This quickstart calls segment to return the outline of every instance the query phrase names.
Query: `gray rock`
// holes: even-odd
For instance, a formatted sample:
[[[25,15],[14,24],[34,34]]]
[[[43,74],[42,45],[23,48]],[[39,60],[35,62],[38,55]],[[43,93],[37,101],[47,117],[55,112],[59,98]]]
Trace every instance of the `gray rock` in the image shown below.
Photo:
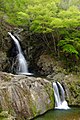
[[[52,80],[53,81],[63,81],[63,80],[65,76],[65,74],[63,73],[56,73],[58,74],[53,73],[53,74],[47,76],[47,78]]]
[[[30,76],[20,75],[15,75],[7,73],[4,73],[0,72],[0,109],[3,111],[8,111],[10,115],[14,117],[18,120],[31,119],[41,114],[42,114],[48,110],[52,109],[54,106],[54,102],[53,91],[51,82],[50,82],[43,78],[38,77],[36,78],[31,76],[29,77]]]
[[[66,93],[66,98],[70,106],[71,105],[76,106],[80,106],[80,76],[79,75],[75,75],[71,74],[70,75],[66,75],[64,79],[63,83]]]

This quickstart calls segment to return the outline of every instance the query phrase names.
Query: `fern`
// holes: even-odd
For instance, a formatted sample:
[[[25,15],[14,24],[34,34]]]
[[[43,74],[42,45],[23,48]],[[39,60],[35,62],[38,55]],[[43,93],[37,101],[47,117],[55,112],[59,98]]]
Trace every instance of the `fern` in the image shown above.
[[[79,53],[78,52],[73,45],[69,44],[67,44],[62,47],[63,48],[63,52],[66,52],[70,54],[74,53],[74,54],[78,55]]]

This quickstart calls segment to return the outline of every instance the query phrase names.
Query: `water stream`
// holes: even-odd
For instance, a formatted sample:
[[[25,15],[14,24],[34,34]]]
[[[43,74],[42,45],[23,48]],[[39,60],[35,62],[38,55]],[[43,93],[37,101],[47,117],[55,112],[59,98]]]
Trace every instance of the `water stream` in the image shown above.
[[[80,120],[80,108],[76,107],[69,107],[66,100],[65,99],[65,92],[62,86],[59,82],[53,82],[54,95],[55,99],[55,109],[51,110],[40,116],[33,119],[34,120]]]
[[[65,99],[65,92],[62,86],[59,82],[53,82],[54,95],[55,99],[55,109],[65,109],[66,110],[71,108],[69,107],[66,100]]]
[[[20,45],[19,42],[14,35],[13,35],[9,32],[7,33],[10,35],[14,42],[18,50],[17,60],[18,62],[16,72],[17,74],[21,74],[32,75],[32,73],[29,73],[28,69],[28,65],[26,60],[24,56]]]

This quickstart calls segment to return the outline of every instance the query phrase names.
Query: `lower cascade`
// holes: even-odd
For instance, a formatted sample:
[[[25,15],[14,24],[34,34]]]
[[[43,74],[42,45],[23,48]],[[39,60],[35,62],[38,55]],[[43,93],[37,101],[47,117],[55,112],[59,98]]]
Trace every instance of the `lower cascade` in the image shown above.
[[[19,42],[16,37],[9,32],[7,33],[10,35],[14,42],[18,50],[17,59],[18,62],[16,72],[18,74],[22,74],[31,75],[33,74],[28,72],[28,67],[27,62],[22,52],[21,46],[20,46]]]
[[[66,100],[65,99],[65,92],[62,86],[59,82],[53,82],[54,95],[55,99],[55,109],[65,109],[66,110],[71,108],[69,107]]]

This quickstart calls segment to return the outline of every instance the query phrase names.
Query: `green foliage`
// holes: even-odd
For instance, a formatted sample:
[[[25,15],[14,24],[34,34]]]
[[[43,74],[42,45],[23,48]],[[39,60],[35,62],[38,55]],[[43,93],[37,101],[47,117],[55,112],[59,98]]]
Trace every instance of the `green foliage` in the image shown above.
[[[64,34],[65,35],[64,40],[61,40],[59,41],[58,46],[60,46],[62,50],[64,53],[68,53],[72,55],[72,54],[75,54],[76,57],[78,57],[79,54],[80,53],[80,31],[77,30],[71,31],[71,32],[70,31],[64,33],[63,31],[62,34]],[[70,33],[69,33],[70,32]],[[65,34],[66,34],[66,35]]]
[[[48,33],[53,34],[53,41],[55,52],[59,55],[60,50],[64,52],[62,53],[68,53],[72,55],[73,54],[77,55],[78,56],[80,52],[80,29],[79,31],[80,23],[80,0],[43,0],[7,0],[0,0],[0,17],[3,17],[3,19],[11,24],[18,26],[27,26],[29,31],[29,32],[34,33],[41,33],[46,34]],[[57,48],[57,43],[59,47],[60,45],[60,49]],[[48,43],[49,48],[51,47]],[[57,52],[58,51],[58,54]]]
[[[5,14],[3,15],[8,17],[4,18],[10,23],[14,24],[15,25],[27,25],[29,26],[31,31],[36,32],[50,32],[54,30],[54,28],[64,28],[64,27],[68,28],[75,27],[80,25],[80,10],[78,6],[78,2],[76,2],[73,0],[67,0],[66,2],[62,0],[48,0],[50,1],[44,0],[13,0],[1,0],[0,3],[0,10]],[[65,10],[63,6],[66,3],[67,4],[67,8]]]
[[[62,45],[63,51],[64,52],[71,54],[73,53],[77,55],[78,55],[78,51],[74,48],[75,47],[69,44],[65,44],[63,47]]]

